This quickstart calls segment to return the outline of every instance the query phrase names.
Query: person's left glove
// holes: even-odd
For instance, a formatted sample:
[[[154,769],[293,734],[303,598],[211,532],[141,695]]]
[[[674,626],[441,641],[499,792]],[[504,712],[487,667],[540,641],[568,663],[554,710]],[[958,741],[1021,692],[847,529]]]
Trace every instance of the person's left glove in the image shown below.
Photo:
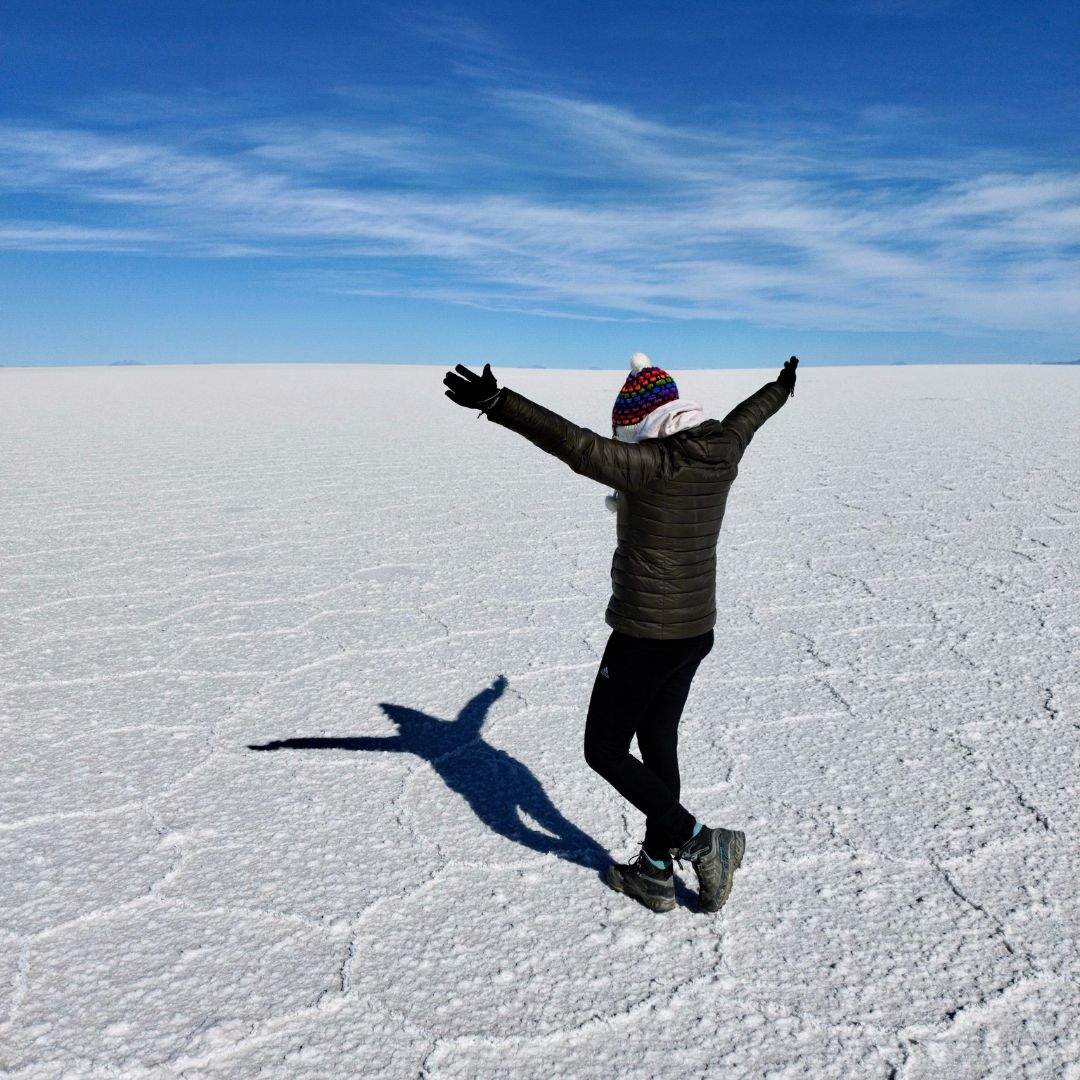
[[[796,371],[799,361],[797,357],[791,356],[789,360],[785,362],[781,371],[776,381],[782,386],[789,391],[789,397],[793,397],[795,388],[796,376]]]
[[[482,374],[478,375],[463,365],[457,364],[454,372],[447,372],[443,381],[448,388],[445,393],[453,402],[464,407],[488,412],[498,401],[501,391],[489,365],[485,363]]]

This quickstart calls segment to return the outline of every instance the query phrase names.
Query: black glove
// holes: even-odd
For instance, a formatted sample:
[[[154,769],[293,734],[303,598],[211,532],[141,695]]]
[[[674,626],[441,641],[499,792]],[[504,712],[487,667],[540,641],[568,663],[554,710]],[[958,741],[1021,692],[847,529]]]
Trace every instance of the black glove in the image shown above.
[[[782,370],[776,381],[778,382],[790,392],[789,396],[794,396],[794,391],[796,379],[796,369],[799,362],[797,357],[793,356],[783,365]]]
[[[485,364],[482,375],[478,375],[459,363],[454,370],[458,373],[447,372],[443,381],[448,388],[445,393],[456,404],[472,409],[478,409],[486,413],[497,401],[501,392],[489,364]]]

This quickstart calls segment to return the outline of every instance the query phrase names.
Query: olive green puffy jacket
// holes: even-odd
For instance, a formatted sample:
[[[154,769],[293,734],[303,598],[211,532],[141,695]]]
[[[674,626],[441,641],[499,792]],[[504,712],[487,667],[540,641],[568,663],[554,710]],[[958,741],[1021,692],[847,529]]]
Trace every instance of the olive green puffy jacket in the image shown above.
[[[578,473],[618,490],[617,543],[611,568],[612,592],[605,620],[614,629],[631,636],[654,639],[681,639],[704,633],[715,625],[716,546],[729,490],[736,477],[738,463],[757,429],[785,403],[790,392],[776,382],[769,382],[720,421],[711,420],[671,436],[634,443],[619,442],[580,427],[505,387],[487,418],[518,433]]]

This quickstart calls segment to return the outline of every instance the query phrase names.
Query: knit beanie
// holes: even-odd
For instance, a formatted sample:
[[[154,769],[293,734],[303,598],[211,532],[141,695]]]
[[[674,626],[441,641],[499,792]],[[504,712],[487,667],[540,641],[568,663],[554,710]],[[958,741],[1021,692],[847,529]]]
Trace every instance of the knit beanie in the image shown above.
[[[636,352],[631,357],[630,372],[617,396],[612,412],[612,426],[617,436],[624,437],[657,407],[679,397],[677,386],[673,378],[663,369],[654,366],[644,353]]]

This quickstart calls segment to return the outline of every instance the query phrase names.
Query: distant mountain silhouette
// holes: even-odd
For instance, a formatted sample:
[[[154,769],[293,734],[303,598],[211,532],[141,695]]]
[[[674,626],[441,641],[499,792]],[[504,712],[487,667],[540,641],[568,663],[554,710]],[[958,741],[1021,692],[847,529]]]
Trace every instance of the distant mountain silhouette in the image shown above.
[[[111,363],[109,366],[145,366],[142,362],[134,360],[119,360]]]

